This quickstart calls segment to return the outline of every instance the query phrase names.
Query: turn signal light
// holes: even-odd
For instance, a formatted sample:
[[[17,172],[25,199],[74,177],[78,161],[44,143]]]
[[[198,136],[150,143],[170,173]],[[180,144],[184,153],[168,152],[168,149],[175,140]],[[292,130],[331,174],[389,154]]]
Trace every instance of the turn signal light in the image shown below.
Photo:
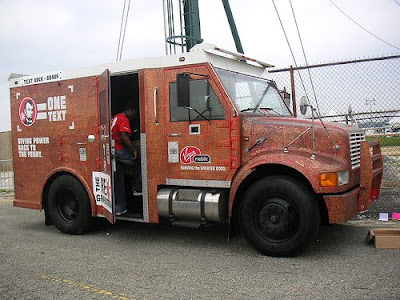
[[[338,174],[336,173],[322,173],[320,176],[320,182],[321,186],[328,187],[338,186]]]

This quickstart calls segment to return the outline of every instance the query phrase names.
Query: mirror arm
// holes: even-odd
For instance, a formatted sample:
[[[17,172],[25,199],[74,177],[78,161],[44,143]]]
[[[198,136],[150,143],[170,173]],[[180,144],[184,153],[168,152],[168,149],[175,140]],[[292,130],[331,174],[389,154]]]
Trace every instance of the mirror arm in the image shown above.
[[[188,115],[188,119],[190,125],[191,123],[190,111],[189,107],[183,107],[187,109]]]
[[[206,120],[209,121],[211,121],[211,117],[210,119],[208,119],[203,115],[204,114],[200,112],[196,109],[192,107],[188,106],[184,107],[187,109],[188,109],[189,115],[189,123],[190,121],[190,110],[193,110]],[[205,111],[211,111],[211,108],[210,110],[208,109]]]
[[[192,75],[206,78],[210,78],[210,76],[206,74],[201,74],[189,72],[183,72],[185,73],[181,73],[187,75]]]

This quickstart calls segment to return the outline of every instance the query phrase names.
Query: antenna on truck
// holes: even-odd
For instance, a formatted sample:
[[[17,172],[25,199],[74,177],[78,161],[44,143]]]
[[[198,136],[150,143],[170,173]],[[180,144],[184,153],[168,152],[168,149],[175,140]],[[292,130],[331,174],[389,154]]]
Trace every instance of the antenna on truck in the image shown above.
[[[312,130],[312,137],[313,153],[311,157],[311,159],[315,159],[316,157],[316,151],[315,130],[315,126],[314,121],[315,117],[314,113],[315,113],[323,126],[331,141],[332,142],[334,151],[336,152],[340,149],[339,145],[335,142],[315,108],[311,105],[305,96],[304,95],[301,99],[300,110],[304,116],[307,112],[307,107],[311,107],[312,119],[312,125],[310,126],[303,132],[285,147],[284,150],[285,153],[289,152],[289,147],[305,134],[310,130]]]
[[[310,130],[312,130],[312,136],[313,154],[311,155],[311,159],[315,159],[316,157],[316,147],[315,134],[314,115],[314,109],[310,103],[309,105],[307,99],[304,95],[301,99],[300,110],[303,115],[305,115],[307,111],[307,107],[310,106],[312,111],[312,125],[310,126],[296,138],[283,149],[285,153],[289,152],[289,147],[305,134]]]

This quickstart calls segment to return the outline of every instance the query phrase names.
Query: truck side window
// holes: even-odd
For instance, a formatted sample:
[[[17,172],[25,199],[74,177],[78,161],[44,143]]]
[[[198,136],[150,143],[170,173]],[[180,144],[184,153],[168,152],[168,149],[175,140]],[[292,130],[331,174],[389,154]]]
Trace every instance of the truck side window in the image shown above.
[[[194,108],[195,110],[189,110],[186,108],[177,106],[177,95],[176,82],[170,82],[170,113],[171,121],[188,121],[190,112],[190,121],[199,120],[205,120],[202,116],[197,113],[196,110],[202,114],[208,119],[215,120],[225,120],[225,112],[215,93],[206,78],[201,80],[190,80],[190,107]],[[207,98],[211,109],[210,112],[207,108]]]

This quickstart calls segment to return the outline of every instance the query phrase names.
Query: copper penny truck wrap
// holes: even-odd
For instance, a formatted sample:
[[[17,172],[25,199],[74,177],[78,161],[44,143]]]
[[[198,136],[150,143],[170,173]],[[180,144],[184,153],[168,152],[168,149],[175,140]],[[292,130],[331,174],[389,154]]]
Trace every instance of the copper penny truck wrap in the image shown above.
[[[316,117],[311,120],[294,118],[267,72],[269,64],[206,44],[199,44],[186,54],[126,61],[81,69],[60,71],[28,76],[13,74],[9,78],[12,121],[12,134],[15,180],[15,197],[14,206],[44,210],[46,225],[54,224],[61,231],[70,234],[81,234],[91,229],[94,217],[105,217],[112,223],[121,220],[149,223],[169,222],[173,225],[195,227],[210,223],[225,223],[232,229],[239,227],[250,244],[262,254],[276,256],[292,256],[301,253],[316,236],[321,222],[337,223],[349,220],[379,197],[383,168],[379,142],[366,142],[363,130],[355,126],[345,124],[322,122]],[[117,169],[109,121],[128,104],[137,112],[137,129],[132,136],[140,154],[141,193],[135,193],[129,184],[125,184],[128,212],[118,217],[115,213],[114,171]],[[125,167],[125,182],[129,182],[133,171]]]

